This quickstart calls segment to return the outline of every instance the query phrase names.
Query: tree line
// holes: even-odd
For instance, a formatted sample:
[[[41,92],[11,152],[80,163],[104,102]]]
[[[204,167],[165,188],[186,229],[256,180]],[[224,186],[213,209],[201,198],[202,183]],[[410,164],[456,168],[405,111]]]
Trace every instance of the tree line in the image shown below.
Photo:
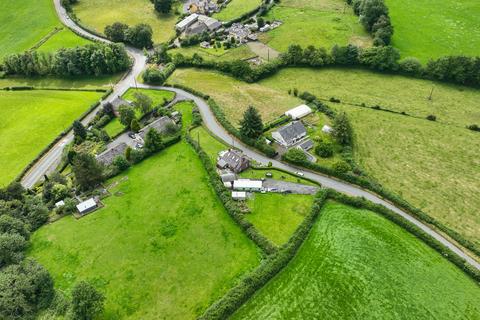
[[[110,40],[114,42],[123,42],[131,45],[138,48],[151,48],[153,45],[152,34],[153,36],[153,31],[150,25],[143,23],[138,24],[132,27],[120,22],[116,22],[111,25],[107,25],[104,30],[105,36]]]
[[[29,76],[43,76],[47,75],[66,76],[71,76],[113,74],[127,70],[131,64],[130,59],[123,45],[119,44],[110,44],[94,43],[72,48],[63,48],[53,53],[47,53],[35,51],[26,51],[22,53],[8,55],[4,59],[1,68],[5,73]]]

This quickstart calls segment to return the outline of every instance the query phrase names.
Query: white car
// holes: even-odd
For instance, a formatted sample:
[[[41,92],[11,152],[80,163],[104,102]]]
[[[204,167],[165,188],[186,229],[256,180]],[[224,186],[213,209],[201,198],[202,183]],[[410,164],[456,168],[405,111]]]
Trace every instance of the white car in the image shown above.
[[[300,172],[295,172],[296,175],[303,177],[304,175],[304,173]]]

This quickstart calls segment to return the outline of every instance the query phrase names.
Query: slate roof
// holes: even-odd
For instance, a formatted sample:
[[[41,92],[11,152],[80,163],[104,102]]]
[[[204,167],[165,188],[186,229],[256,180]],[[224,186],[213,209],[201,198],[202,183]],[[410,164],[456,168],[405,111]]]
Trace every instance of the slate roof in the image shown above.
[[[302,150],[307,151],[313,148],[314,146],[314,144],[312,140],[309,139],[305,141],[300,144],[299,145],[299,146]]]
[[[110,165],[117,156],[121,156],[125,154],[125,151],[128,147],[126,143],[123,142],[118,145],[112,148],[107,150],[96,157],[97,161],[105,165]]]
[[[151,127],[160,133],[164,133],[166,131],[167,127],[168,124],[172,124],[175,125],[174,121],[168,117],[166,116],[165,116],[158,119],[146,126],[140,130],[139,134],[142,139],[144,139]]]
[[[293,143],[304,135],[306,135],[306,129],[301,121],[294,121],[284,126],[277,130],[279,134],[287,144],[291,144]]]
[[[249,161],[241,152],[232,149],[232,150],[227,151],[220,155],[219,160],[218,158],[217,166],[221,168],[227,168],[227,167],[237,173],[242,171],[248,168],[249,166]]]

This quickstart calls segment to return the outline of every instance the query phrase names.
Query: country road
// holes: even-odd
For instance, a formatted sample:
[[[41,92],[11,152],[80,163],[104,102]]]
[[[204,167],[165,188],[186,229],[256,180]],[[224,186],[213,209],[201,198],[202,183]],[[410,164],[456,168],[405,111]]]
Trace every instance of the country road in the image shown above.
[[[203,99],[183,90],[169,87],[138,84],[139,88],[158,89],[173,91],[180,97],[192,100],[197,104],[206,127],[216,136],[228,145],[234,144],[236,148],[240,149],[249,157],[260,163],[265,164],[271,162],[274,167],[294,173],[300,171],[308,178],[317,182],[324,186],[352,196],[363,197],[375,203],[382,205],[398,214],[409,221],[440,242],[480,271],[480,264],[447,239],[430,227],[380,197],[357,186],[317,173],[303,169],[269,158],[246,146],[228,133],[217,121],[208,105]],[[74,138],[71,132],[58,143],[27,172],[21,183],[26,187],[31,187],[59,163],[64,146]],[[121,96],[129,87],[135,86],[135,78],[139,75],[146,65],[146,58],[141,50],[133,48],[127,46],[127,50],[134,61],[132,69],[114,88],[113,92],[105,101],[110,101],[117,96]],[[56,10],[61,22],[76,32],[92,39],[108,42],[104,39],[90,34],[76,24],[69,18],[64,9],[60,4],[60,0],[54,0]],[[90,121],[98,110],[98,108],[85,118],[84,123]]]

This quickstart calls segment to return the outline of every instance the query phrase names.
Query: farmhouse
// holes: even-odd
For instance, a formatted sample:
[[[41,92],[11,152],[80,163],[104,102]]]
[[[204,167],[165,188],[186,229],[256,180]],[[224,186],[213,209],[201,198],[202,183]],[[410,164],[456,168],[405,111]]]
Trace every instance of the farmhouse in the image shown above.
[[[96,157],[97,161],[101,163],[106,166],[110,165],[116,157],[124,155],[127,148],[128,147],[126,143],[123,142],[111,148],[100,154]]]
[[[286,112],[285,111],[285,115],[290,117],[294,120],[297,120],[302,118],[312,113],[312,109],[308,106],[304,104],[301,105]]]
[[[249,167],[250,163],[249,159],[244,156],[241,152],[233,149],[228,150],[220,152],[217,161],[217,167],[220,169],[229,169],[236,173],[241,172],[245,170]]]
[[[78,211],[81,215],[84,215],[96,209],[97,208],[97,204],[95,200],[92,198],[78,204],[76,207]]]
[[[146,134],[147,134],[150,129],[154,129],[160,133],[164,133],[167,129],[169,124],[174,125],[175,125],[175,123],[172,119],[167,116],[165,116],[158,119],[146,126],[140,130],[139,134],[142,139],[145,139]]]
[[[240,179],[233,181],[233,189],[239,191],[261,191],[263,187],[263,182],[260,180]]]
[[[307,134],[306,128],[304,126],[301,121],[294,121],[282,127],[276,131],[272,132],[272,137],[281,145],[285,147],[290,147],[305,137]]]

